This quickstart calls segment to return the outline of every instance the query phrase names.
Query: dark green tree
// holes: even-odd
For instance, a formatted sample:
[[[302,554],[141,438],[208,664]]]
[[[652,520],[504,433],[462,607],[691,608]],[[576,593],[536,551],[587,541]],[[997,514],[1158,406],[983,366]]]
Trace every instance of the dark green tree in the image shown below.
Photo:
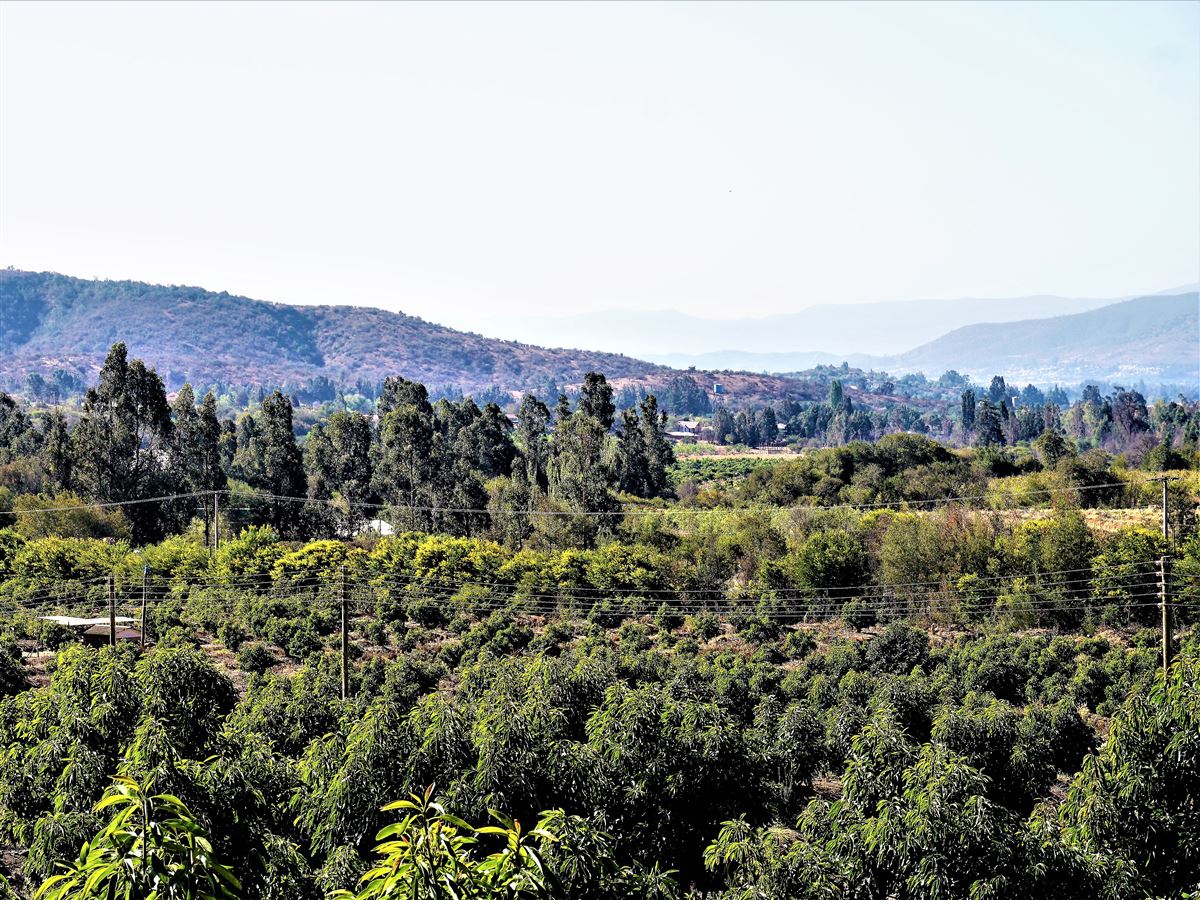
[[[1005,446],[1004,423],[1000,409],[986,399],[979,401],[977,406],[975,426],[975,447]]]
[[[974,391],[968,388],[964,390],[961,396],[961,419],[964,436],[970,434],[974,428],[976,413],[976,396]]]
[[[841,380],[835,379],[830,383],[829,396],[829,407],[836,412],[843,407],[845,400],[844,390]]]
[[[613,392],[604,375],[590,371],[585,377],[581,388],[577,410],[597,420],[605,431],[612,428],[616,411],[613,401]]]
[[[423,386],[400,379],[389,379],[385,384],[385,396],[380,402],[387,410],[381,421],[381,433],[375,473],[375,489],[385,501],[406,510],[402,524],[409,528],[420,528],[430,519],[429,508],[435,504],[439,474],[443,471],[442,439],[435,426],[433,409]]]
[[[39,436],[28,417],[14,398],[4,392],[0,392],[0,462],[4,462],[34,453],[37,449]]]
[[[627,409],[622,412],[622,426],[617,438],[615,463],[618,477],[618,488],[623,492],[639,496],[646,496],[649,479],[648,466],[648,454],[638,412],[633,409]]]
[[[306,467],[309,475],[308,495],[318,499],[332,499],[336,496],[341,518],[347,533],[353,534],[363,520],[369,516],[369,509],[363,505],[374,501],[373,481],[372,430],[370,422],[364,414],[342,410],[332,414],[324,426],[315,426],[305,442]]]
[[[163,461],[172,433],[170,411],[162,381],[154,370],[147,369],[140,360],[128,361],[125,344],[119,343],[113,345],[101,370],[98,386],[88,391],[84,401],[81,419],[72,434],[73,476],[77,488],[93,499],[108,501],[136,500],[163,494],[171,487],[165,477]],[[153,539],[162,532],[161,509],[157,504],[139,504],[127,508],[135,539],[141,541]]]
[[[183,493],[194,493],[223,490],[228,483],[220,458],[220,424],[216,415],[216,402],[211,392],[207,393],[203,407],[196,408],[193,390],[190,384],[184,384],[171,406],[173,427],[167,450],[167,469],[170,481],[176,491]],[[185,498],[169,505],[177,528],[189,522],[199,501],[207,507],[207,498]]]
[[[730,410],[724,406],[720,406],[714,412],[713,419],[714,441],[719,445],[736,442],[736,425],[734,417]]]
[[[559,424],[555,432],[548,474],[550,496],[564,505],[568,510],[582,515],[574,525],[579,529],[579,540],[592,541],[601,526],[615,525],[616,521],[606,521],[616,517],[602,516],[607,520],[601,523],[599,514],[614,512],[620,507],[610,489],[613,482],[612,467],[607,457],[607,430],[601,422],[581,409]]]
[[[529,484],[544,494],[548,488],[548,478],[547,474],[550,454],[549,439],[550,412],[546,405],[531,394],[525,394],[518,411],[517,436],[526,478]]]
[[[67,491],[72,489],[72,458],[70,434],[65,416],[58,408],[51,412],[47,422],[40,452],[40,458],[44,478],[55,491]]]
[[[998,406],[1003,401],[1007,401],[1010,397],[1009,389],[1003,376],[997,375],[991,379],[988,394],[988,399],[994,406]]]
[[[485,480],[510,473],[517,451],[512,438],[513,427],[498,405],[489,403],[481,410],[469,399],[462,404],[472,412],[468,421],[454,436],[453,447],[456,456],[464,460],[470,470],[479,478]]]
[[[675,461],[674,451],[665,433],[667,413],[659,411],[656,395],[650,394],[643,399],[640,405],[639,425],[647,458],[645,496],[652,497],[666,497],[670,492],[668,469]]]
[[[260,410],[253,416],[245,416],[239,424],[238,449],[235,459],[235,473],[256,490],[271,495],[266,501],[267,520],[280,535],[297,535],[307,486],[302,453],[295,440],[293,429],[293,411],[291,399],[277,390],[263,399]]]

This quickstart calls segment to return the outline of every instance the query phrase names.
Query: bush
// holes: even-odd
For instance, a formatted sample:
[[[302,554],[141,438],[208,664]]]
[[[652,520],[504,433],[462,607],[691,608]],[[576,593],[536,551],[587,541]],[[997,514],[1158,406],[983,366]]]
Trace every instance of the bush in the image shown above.
[[[783,653],[789,659],[799,659],[809,655],[816,649],[817,643],[812,633],[806,629],[801,628],[788,632],[783,642]]]
[[[223,623],[218,630],[217,637],[227,649],[236,653],[248,637],[247,633],[238,622],[230,620]]]
[[[720,622],[717,616],[711,612],[701,612],[687,617],[686,623],[690,632],[699,640],[707,641],[717,636],[721,630]]]
[[[436,600],[428,598],[416,598],[408,601],[405,605],[406,614],[412,621],[424,628],[434,628],[446,624],[447,618],[441,604]]]
[[[257,642],[246,644],[239,650],[237,656],[239,667],[244,671],[256,674],[262,674],[274,666],[277,662],[276,658],[264,644]]]
[[[676,609],[664,601],[659,606],[655,614],[655,621],[659,628],[664,631],[671,631],[680,627],[684,621],[684,616]]]
[[[782,631],[782,625],[776,620],[764,615],[759,614],[746,617],[739,623],[738,630],[739,634],[750,643],[761,644],[773,643],[778,639]]]
[[[860,631],[873,626],[877,623],[877,616],[876,611],[865,598],[858,597],[847,601],[842,610],[842,617],[846,625],[856,631]]]
[[[898,622],[888,625],[882,633],[869,642],[866,653],[866,662],[871,671],[878,673],[889,673],[899,675],[907,674],[915,667],[924,667],[929,658],[929,638],[925,631]]]

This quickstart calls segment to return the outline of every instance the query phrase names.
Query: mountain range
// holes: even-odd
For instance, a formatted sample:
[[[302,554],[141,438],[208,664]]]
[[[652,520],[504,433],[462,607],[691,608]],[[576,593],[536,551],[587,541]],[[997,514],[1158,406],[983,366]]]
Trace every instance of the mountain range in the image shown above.
[[[1013,381],[1042,383],[1050,381],[1074,383],[1089,379],[1121,384],[1174,382],[1200,387],[1200,293],[1195,292],[1134,298],[1078,314],[1014,322],[965,326],[903,354],[875,360],[873,367],[900,374],[917,371],[940,372],[952,367],[979,380],[999,372]]]
[[[817,365],[847,362],[855,366],[900,375],[918,371],[933,375],[952,369],[983,382],[1000,372],[1013,381],[1040,383],[1077,383],[1086,380],[1126,383],[1146,382],[1200,385],[1200,295],[1195,291],[1174,294],[1154,295],[1115,302],[1075,314],[966,325],[902,353],[887,355],[859,353],[722,351],[699,354],[655,354],[652,360],[676,367],[695,366],[710,369],[734,368],[773,373],[797,372]]]
[[[554,349],[457,330],[400,313],[355,306],[291,306],[190,287],[73,278],[61,274],[0,270],[0,383],[15,388],[31,373],[61,368],[92,381],[111,343],[123,339],[132,354],[158,369],[170,389],[183,383],[298,384],[322,376],[344,386],[397,374],[430,384],[479,391],[495,386],[511,393],[555,382],[562,386],[578,383],[586,371],[602,371],[616,384],[661,385],[677,374],[667,365],[697,368],[690,376],[699,383],[721,381],[732,396],[805,398],[814,393],[803,380],[750,372],[795,372],[817,364],[841,362],[900,374],[919,370],[933,376],[952,368],[982,381],[998,373],[1016,381],[1075,383],[1082,380],[1200,384],[1200,296],[1194,290],[1113,302],[1046,297],[1007,301],[918,301],[806,309],[791,316],[739,321],[773,324],[777,351],[750,343],[752,349],[693,354],[696,318],[677,313],[645,313],[624,324],[624,333],[645,335],[657,349],[650,361],[599,350]],[[928,325],[906,326],[908,319],[926,320],[938,313],[944,320],[941,331],[901,352],[884,355],[840,351],[858,340],[868,347],[887,326],[900,333],[928,333]],[[823,347],[815,336],[837,325],[840,341]],[[1023,316],[1020,321],[971,322],[980,315]],[[732,346],[746,337],[731,325],[724,336]]]

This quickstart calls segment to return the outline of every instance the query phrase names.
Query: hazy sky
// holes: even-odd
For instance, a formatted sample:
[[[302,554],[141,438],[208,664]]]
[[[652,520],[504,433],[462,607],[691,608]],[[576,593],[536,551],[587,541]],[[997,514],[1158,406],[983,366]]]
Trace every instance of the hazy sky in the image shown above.
[[[1200,3],[528,4],[30,4],[0,3],[0,265],[195,285],[277,301],[375,304],[462,326],[496,312],[553,313],[606,308],[675,308],[718,317],[785,312],[818,302],[1045,293],[1104,297],[1161,289],[1200,278]]]

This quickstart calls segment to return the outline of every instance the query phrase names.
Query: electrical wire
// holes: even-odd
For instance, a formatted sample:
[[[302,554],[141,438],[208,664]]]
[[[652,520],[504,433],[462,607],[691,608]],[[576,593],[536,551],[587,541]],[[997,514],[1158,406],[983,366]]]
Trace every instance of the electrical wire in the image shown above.
[[[506,516],[591,518],[602,517],[672,516],[710,515],[720,513],[764,511],[769,512],[796,512],[842,510],[869,510],[993,500],[1003,495],[991,492],[986,494],[963,495],[923,499],[900,499],[861,504],[847,503],[819,505],[761,505],[742,507],[637,507],[618,510],[567,510],[505,509],[500,512]],[[399,513],[418,513],[464,515],[492,515],[492,510],[485,508],[377,503],[284,495],[253,491],[223,489],[219,490],[181,493],[120,501],[98,501],[75,505],[14,510],[11,514],[21,516],[104,508],[116,508],[144,504],[222,495],[234,498],[250,498],[266,501],[329,506],[340,511],[344,508],[371,510],[389,510]],[[1026,490],[1021,492],[1023,496],[1050,496],[1116,488],[1138,490],[1141,486],[1132,481],[1120,481],[1094,485],[1077,485]]]

